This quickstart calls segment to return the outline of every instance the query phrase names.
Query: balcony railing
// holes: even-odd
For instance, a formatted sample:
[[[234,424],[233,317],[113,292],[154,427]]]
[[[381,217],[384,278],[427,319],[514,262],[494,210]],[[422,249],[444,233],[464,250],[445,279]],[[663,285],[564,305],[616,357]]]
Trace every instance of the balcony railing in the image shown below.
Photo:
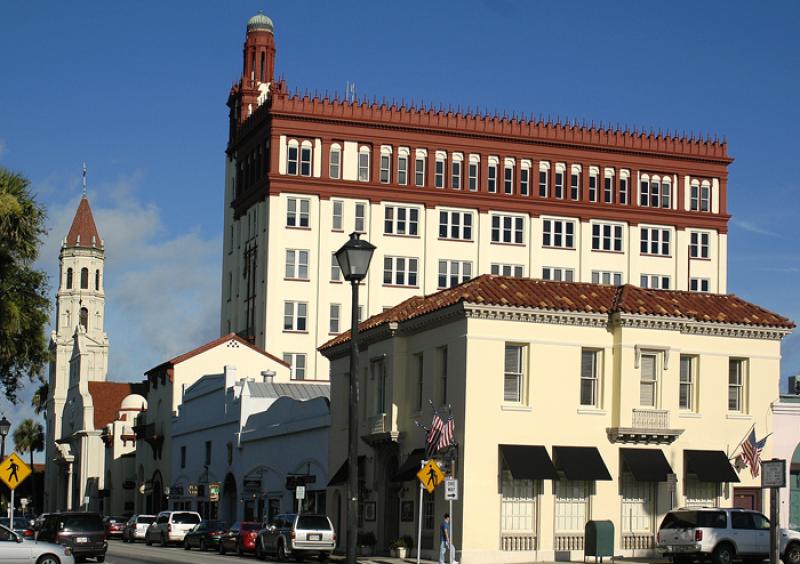
[[[385,413],[379,413],[369,417],[366,422],[366,435],[362,438],[367,442],[372,444],[386,442],[396,442],[400,436],[397,430],[392,428],[392,421],[391,414]]]
[[[554,549],[557,551],[582,551],[584,548],[584,533],[556,533],[554,539]]]
[[[666,410],[644,409],[633,409],[632,418],[632,427],[644,429],[669,429],[670,416],[670,412]]]
[[[536,550],[536,536],[531,533],[507,533],[501,533],[500,542],[500,549],[503,551],[531,551]]]

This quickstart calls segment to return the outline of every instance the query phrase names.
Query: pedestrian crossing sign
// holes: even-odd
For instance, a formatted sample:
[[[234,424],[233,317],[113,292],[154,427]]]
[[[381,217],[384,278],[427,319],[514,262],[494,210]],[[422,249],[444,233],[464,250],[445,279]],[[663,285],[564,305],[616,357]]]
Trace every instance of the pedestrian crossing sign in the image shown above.
[[[16,489],[32,472],[31,468],[15,453],[12,453],[5,458],[0,465],[0,480],[4,483],[12,490]]]
[[[444,479],[444,475],[435,460],[429,460],[417,474],[417,476],[423,487],[427,490],[429,494],[432,494],[436,487],[442,483]]]

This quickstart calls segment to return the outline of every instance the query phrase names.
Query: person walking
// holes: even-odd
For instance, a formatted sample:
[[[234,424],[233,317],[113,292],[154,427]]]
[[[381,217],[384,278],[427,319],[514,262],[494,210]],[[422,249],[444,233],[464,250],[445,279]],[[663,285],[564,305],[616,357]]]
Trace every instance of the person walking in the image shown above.
[[[440,547],[439,564],[445,564],[445,555],[449,552],[451,552],[449,561],[452,564],[453,560],[452,553],[450,549],[451,545],[450,528],[450,517],[449,513],[445,513],[440,527]]]

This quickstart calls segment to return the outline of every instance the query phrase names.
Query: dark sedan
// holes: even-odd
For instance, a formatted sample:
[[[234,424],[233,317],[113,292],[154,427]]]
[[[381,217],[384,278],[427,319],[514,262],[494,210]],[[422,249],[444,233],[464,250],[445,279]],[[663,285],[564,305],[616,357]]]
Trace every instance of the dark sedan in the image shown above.
[[[108,516],[103,519],[107,538],[122,538],[123,533],[128,517],[122,516]]]
[[[214,549],[218,547],[220,538],[228,531],[228,523],[218,520],[203,520],[184,536],[184,550],[189,550],[194,547],[204,551],[210,549]]]
[[[234,552],[241,556],[245,553],[255,553],[256,541],[261,525],[256,522],[236,522],[230,528],[222,537],[219,542],[219,553],[224,555],[229,551]]]

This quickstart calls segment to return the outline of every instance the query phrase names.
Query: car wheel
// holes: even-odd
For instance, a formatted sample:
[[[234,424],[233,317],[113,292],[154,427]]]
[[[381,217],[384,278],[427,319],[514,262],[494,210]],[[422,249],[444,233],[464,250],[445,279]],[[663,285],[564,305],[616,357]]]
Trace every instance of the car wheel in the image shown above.
[[[147,546],[152,546],[152,542],[149,535],[147,533],[145,536],[145,542]]]
[[[734,549],[730,544],[726,543],[722,543],[714,549],[712,556],[712,561],[716,564],[730,564],[734,557]]]
[[[277,551],[277,560],[281,562],[285,562],[287,561],[287,557],[283,542],[279,542],[278,544]]]
[[[60,560],[56,555],[46,554],[41,556],[36,560],[36,564],[60,564]]]
[[[162,534],[160,540],[161,547],[167,547],[168,543],[165,535]]]
[[[266,556],[265,553],[262,548],[260,540],[256,540],[255,554],[256,558],[260,560],[265,560]]]
[[[785,564],[800,564],[800,544],[796,543],[791,543],[786,549],[783,555],[782,560]]]
[[[318,556],[319,561],[325,563],[329,561],[329,554],[327,553],[320,553],[319,558]]]
[[[96,557],[96,562],[101,563],[103,563],[105,560],[105,555],[100,555]]]
[[[183,546],[184,550],[190,550],[190,548],[189,543],[187,539],[184,539],[184,541]]]
[[[204,552],[208,550],[207,545],[205,539],[202,539],[201,538],[199,547],[201,551],[205,551]]]

